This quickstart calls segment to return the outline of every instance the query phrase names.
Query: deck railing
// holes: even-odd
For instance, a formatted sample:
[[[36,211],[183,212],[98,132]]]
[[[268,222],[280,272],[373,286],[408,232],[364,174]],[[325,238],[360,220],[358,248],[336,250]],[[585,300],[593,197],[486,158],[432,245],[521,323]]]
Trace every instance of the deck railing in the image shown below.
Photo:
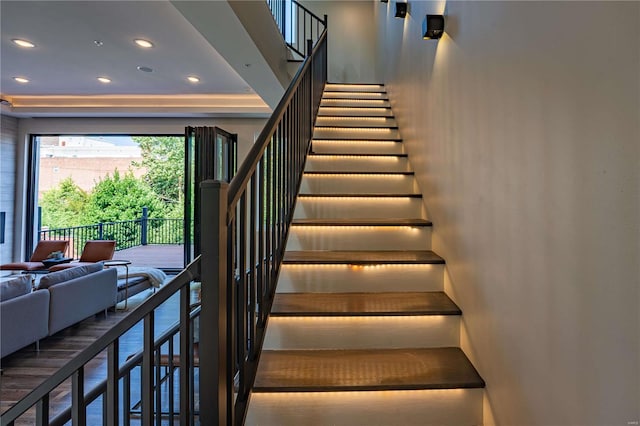
[[[149,218],[144,215],[140,218],[126,221],[104,222],[95,224],[53,229],[41,229],[38,233],[39,240],[70,240],[70,245],[66,255],[75,258],[79,257],[87,240],[116,240],[116,251],[143,245],[154,244],[180,244],[184,243],[183,234],[183,218]]]
[[[202,199],[202,254],[175,278],[163,286],[152,296],[1,416],[0,426],[13,426],[29,410],[35,411],[35,425],[61,425],[71,420],[73,425],[100,424],[111,426],[137,424],[146,426],[166,424],[195,425],[241,425],[244,421],[264,336],[267,317],[271,307],[286,239],[321,97],[327,77],[327,40],[325,31],[310,52],[232,182],[206,181],[201,185]],[[179,298],[179,311],[176,324],[163,331],[156,321],[156,311],[173,296]],[[53,392],[66,380],[71,380],[71,406],[60,413],[52,413]],[[130,358],[124,352],[123,335],[135,327],[142,327],[143,347]],[[106,379],[91,387],[85,379],[106,350]],[[201,307],[194,310],[191,295],[196,281],[201,283]],[[99,398],[103,401],[90,413],[99,417],[88,422],[87,407]],[[141,396],[139,403],[132,404],[135,391]],[[169,377],[163,373],[165,367],[170,370]],[[193,322],[199,316],[199,327]]]

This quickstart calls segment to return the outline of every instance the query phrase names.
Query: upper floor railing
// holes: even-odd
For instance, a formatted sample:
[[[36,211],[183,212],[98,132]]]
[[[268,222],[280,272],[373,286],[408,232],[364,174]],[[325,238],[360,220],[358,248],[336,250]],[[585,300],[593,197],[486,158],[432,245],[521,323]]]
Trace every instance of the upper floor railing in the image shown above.
[[[102,424],[110,426],[138,424],[148,426],[155,424],[206,425],[241,425],[244,421],[264,336],[267,317],[271,307],[280,265],[318,109],[327,76],[327,39],[324,31],[307,57],[231,183],[207,180],[201,184],[202,202],[202,254],[177,276],[25,397],[0,416],[0,426],[14,426],[24,415],[34,417],[34,425],[63,425],[70,421],[75,425]],[[55,412],[56,388],[70,381],[70,403],[68,408]],[[142,347],[134,353],[126,353],[123,337],[130,330],[142,336]],[[163,328],[157,312],[172,302],[176,306],[174,324]],[[194,293],[201,290],[201,307],[194,307]],[[103,376],[95,385],[96,371],[102,371]]]
[[[294,0],[267,0],[267,3],[282,34],[287,45],[299,58],[303,58],[311,53],[307,49],[307,41],[311,40],[314,46],[316,44],[325,29],[327,25],[327,14],[322,19],[301,4]]]

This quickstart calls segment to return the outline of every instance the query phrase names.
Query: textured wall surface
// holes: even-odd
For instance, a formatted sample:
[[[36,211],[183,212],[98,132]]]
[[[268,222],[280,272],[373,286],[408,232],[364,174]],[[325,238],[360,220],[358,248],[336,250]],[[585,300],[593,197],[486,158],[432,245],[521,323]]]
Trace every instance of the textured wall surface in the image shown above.
[[[640,319],[639,315],[640,251],[640,127],[640,4],[636,2],[410,2],[410,16],[404,21],[392,18],[392,2],[373,5],[379,27],[379,68],[384,71],[392,102],[434,226],[434,250],[447,259],[449,290],[463,310],[463,346],[487,382],[485,412],[486,424],[523,425],[626,425],[640,420]],[[422,40],[419,28],[426,13],[446,13],[446,34],[439,42]]]
[[[18,128],[18,119],[2,115],[0,120],[0,212],[5,212],[4,243],[0,244],[0,263],[4,263],[12,261],[14,226],[16,166],[16,152]]]

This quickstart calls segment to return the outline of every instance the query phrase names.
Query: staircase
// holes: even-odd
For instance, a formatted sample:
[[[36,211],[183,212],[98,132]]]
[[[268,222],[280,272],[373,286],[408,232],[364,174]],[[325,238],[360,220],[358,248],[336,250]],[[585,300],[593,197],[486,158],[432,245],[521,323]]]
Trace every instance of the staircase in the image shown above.
[[[444,260],[431,250],[431,223],[426,217],[421,194],[417,185],[383,86],[328,84],[325,89],[292,223],[245,424],[265,426],[312,425],[476,425],[482,423],[483,381],[460,348],[460,309],[444,292]]]

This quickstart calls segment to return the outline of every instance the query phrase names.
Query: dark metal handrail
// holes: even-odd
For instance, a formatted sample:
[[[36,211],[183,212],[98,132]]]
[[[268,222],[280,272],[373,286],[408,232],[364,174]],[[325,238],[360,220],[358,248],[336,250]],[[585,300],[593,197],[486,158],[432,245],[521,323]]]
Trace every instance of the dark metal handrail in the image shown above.
[[[201,186],[203,207],[211,219],[202,225],[202,302],[201,321],[203,325],[200,337],[200,357],[214,362],[200,363],[200,399],[212,403],[200,405],[200,424],[241,425],[246,415],[250,390],[253,384],[273,296],[297,194],[312,136],[314,123],[327,77],[327,38],[324,30],[313,50],[309,41],[311,55],[306,59],[234,178],[229,184],[221,181],[204,181]]]

